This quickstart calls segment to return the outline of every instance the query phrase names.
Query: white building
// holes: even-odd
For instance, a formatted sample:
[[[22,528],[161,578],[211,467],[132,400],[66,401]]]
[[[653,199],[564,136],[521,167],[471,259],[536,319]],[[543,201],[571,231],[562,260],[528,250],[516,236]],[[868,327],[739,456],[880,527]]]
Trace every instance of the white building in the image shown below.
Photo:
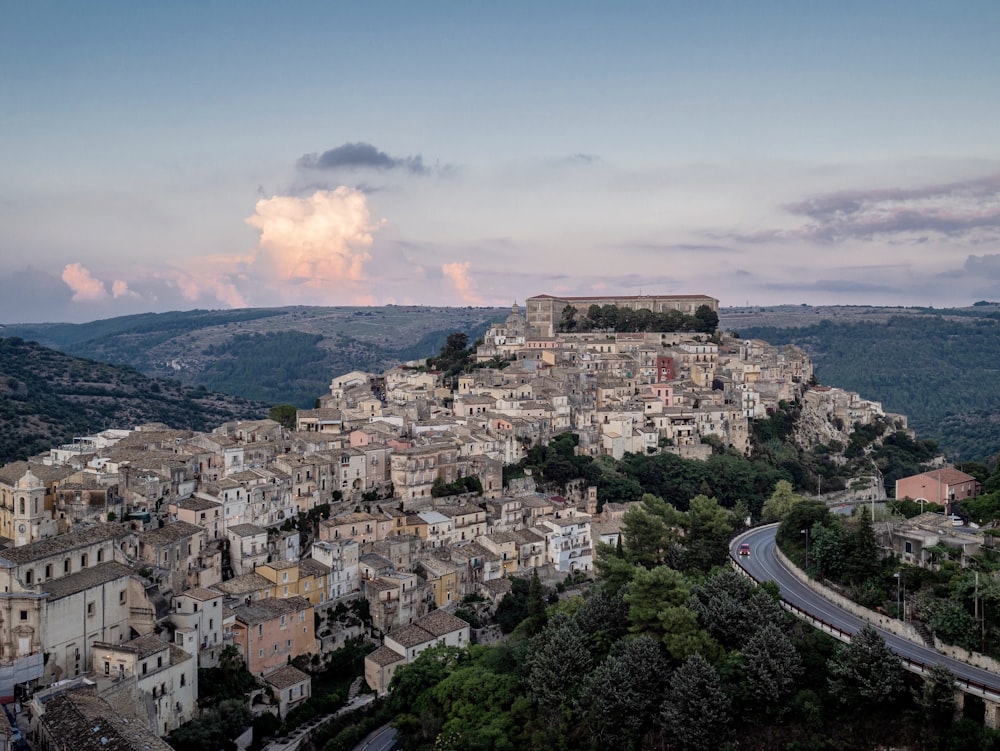
[[[561,572],[591,571],[593,567],[593,551],[590,516],[581,514],[571,516],[551,516],[540,519],[535,531],[544,535],[546,539],[546,559]]]
[[[198,667],[216,667],[224,644],[223,617],[223,594],[216,590],[205,588],[191,588],[173,597],[171,620],[176,625],[174,642],[187,652],[198,659]]]

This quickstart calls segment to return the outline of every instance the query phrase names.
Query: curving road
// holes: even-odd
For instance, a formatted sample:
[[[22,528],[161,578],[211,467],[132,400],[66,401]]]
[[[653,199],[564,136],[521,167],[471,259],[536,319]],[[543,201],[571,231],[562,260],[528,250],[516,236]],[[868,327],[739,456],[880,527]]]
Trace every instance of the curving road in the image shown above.
[[[775,537],[778,525],[767,525],[739,535],[731,542],[730,551],[732,559],[758,582],[773,581],[779,585],[782,598],[788,604],[820,621],[845,635],[852,635],[869,622],[840,608],[808,587],[780,562],[776,554]],[[955,675],[958,682],[967,690],[995,701],[1000,701],[1000,675],[944,655],[923,644],[918,644],[884,630],[872,623],[891,649],[903,659],[906,667],[917,672],[936,664],[943,664]],[[739,545],[744,542],[750,545],[751,555],[738,556]]]

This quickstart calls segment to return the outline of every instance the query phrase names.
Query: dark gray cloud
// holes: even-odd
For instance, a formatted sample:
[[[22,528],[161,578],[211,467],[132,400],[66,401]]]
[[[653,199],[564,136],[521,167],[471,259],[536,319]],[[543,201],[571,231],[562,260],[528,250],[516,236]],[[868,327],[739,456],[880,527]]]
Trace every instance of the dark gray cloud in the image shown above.
[[[756,243],[795,240],[834,243],[852,239],[868,240],[877,239],[917,244],[928,242],[929,236],[959,238],[974,242],[986,242],[1000,238],[1000,174],[985,177],[913,188],[900,188],[842,191],[810,197],[783,207],[786,211],[809,220],[807,224],[791,230],[767,229],[734,237],[743,241]]]
[[[370,144],[362,142],[347,143],[324,152],[303,155],[296,164],[299,168],[313,170],[338,171],[373,170],[379,171],[400,170],[415,175],[426,175],[431,171],[424,164],[421,156],[393,157]]]

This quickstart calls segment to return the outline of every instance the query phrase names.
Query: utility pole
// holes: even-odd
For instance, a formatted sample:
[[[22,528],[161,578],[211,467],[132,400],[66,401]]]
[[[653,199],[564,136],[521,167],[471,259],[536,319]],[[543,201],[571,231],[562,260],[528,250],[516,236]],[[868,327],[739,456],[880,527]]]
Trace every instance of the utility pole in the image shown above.
[[[901,572],[897,571],[894,576],[897,580],[897,618],[903,619],[901,607]]]

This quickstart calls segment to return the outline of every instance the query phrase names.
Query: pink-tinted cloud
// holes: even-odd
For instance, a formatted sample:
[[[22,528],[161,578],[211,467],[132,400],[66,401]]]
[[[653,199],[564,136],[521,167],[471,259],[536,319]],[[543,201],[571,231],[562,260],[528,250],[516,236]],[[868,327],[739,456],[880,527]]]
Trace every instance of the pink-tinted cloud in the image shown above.
[[[329,289],[331,284],[359,282],[365,278],[364,266],[371,258],[369,251],[374,230],[364,193],[345,187],[332,190],[321,190],[308,197],[277,196],[257,202],[255,214],[245,221],[260,231],[259,251],[255,264],[254,275],[307,287]]]
[[[132,298],[137,298],[140,296],[137,293],[129,289],[127,281],[121,280],[114,280],[112,287],[112,297],[116,299],[125,297]]]
[[[73,263],[65,266],[62,273],[62,279],[73,292],[72,301],[77,302],[97,302],[105,300],[109,297],[107,290],[103,282],[93,276],[90,270],[78,263]]]
[[[470,305],[481,305],[482,301],[479,292],[477,283],[470,273],[471,263],[467,262],[455,262],[443,264],[441,268],[444,275],[451,283],[463,302]]]
[[[215,274],[210,271],[198,274],[182,272],[176,272],[164,275],[168,283],[179,291],[185,300],[195,302],[205,299],[212,299],[234,308],[248,307],[247,300],[232,281],[226,276]]]

